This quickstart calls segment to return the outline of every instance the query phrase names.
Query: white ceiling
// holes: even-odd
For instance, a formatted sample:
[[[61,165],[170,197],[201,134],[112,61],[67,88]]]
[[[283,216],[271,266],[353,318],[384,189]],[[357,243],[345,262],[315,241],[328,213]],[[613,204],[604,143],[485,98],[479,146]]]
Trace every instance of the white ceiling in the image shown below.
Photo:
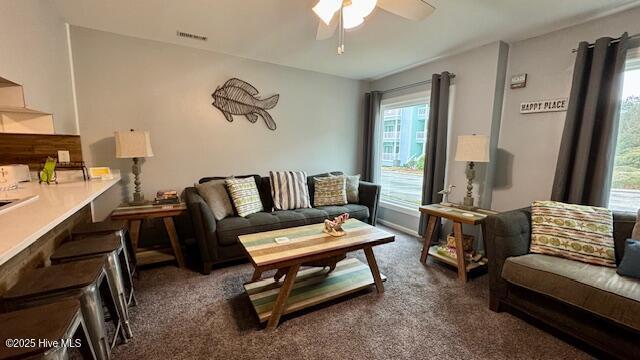
[[[336,56],[336,38],[316,42],[315,35],[318,20],[311,9],[317,0],[54,0],[61,16],[70,24],[127,35],[195,47],[257,60],[357,79],[371,79],[445,55],[499,40],[514,41],[538,35],[588,20],[639,3],[633,0],[427,0],[438,8],[432,16],[420,22],[412,22],[377,9],[366,20],[363,26],[347,33],[345,55]],[[178,38],[175,30],[205,35],[210,38],[207,42]]]

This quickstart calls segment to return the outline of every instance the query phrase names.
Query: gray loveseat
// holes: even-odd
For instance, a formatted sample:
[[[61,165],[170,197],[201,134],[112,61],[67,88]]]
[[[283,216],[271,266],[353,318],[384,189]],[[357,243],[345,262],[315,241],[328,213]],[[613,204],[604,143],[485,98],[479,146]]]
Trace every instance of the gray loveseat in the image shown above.
[[[333,218],[344,213],[349,213],[350,217],[375,225],[381,186],[361,181],[359,185],[359,203],[340,206],[326,206],[313,208],[279,211],[272,211],[273,205],[269,178],[256,175],[237,176],[236,178],[251,177],[255,179],[265,211],[249,215],[245,218],[233,216],[216,221],[209,207],[193,186],[185,189],[186,201],[193,225],[196,242],[202,265],[202,272],[207,275],[213,266],[245,258],[246,253],[238,241],[238,236],[253,233],[318,223],[322,223],[326,219]],[[329,176],[325,173],[308,177],[309,194],[313,205],[314,186],[313,177]],[[216,179],[224,179],[224,177],[207,177],[199,180],[199,184]],[[341,172],[332,172],[333,175],[341,175]]]
[[[531,237],[531,208],[525,208],[487,217],[486,227],[490,282],[490,308],[495,311],[507,309],[548,326],[578,341],[597,353],[618,358],[638,358],[640,354],[640,280],[617,275],[615,268],[598,266],[561,258],[538,254],[528,254]],[[625,239],[630,238],[635,221],[635,214],[614,213],[614,234],[616,259],[619,264],[623,255]]]

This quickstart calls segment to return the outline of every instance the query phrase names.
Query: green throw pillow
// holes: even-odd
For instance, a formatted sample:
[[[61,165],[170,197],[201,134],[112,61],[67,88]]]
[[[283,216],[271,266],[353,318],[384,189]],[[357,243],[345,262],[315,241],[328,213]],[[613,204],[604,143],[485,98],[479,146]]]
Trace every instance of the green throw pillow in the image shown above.
[[[244,217],[251,214],[263,211],[263,207],[254,177],[248,177],[246,178],[240,178],[226,179],[225,182],[230,196],[237,212],[239,216]]]
[[[551,201],[537,201],[532,204],[532,232],[530,252],[561,257],[597,265],[616,267],[613,234],[613,220],[611,210],[605,208],[577,205]]]
[[[330,177],[318,177],[314,178],[314,207],[336,205],[343,205],[347,204],[346,183],[346,176],[332,176]]]

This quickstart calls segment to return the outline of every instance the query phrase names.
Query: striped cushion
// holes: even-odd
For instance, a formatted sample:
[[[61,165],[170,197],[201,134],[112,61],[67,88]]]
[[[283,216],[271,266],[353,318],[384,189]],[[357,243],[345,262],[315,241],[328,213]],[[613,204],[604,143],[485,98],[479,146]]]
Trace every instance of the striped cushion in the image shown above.
[[[616,267],[613,234],[613,223],[612,212],[605,208],[568,204],[551,201],[537,201],[532,204],[532,232],[530,252],[557,256],[592,264],[612,267]]]
[[[247,215],[263,211],[263,207],[254,177],[248,177],[246,178],[234,178],[225,180],[226,185],[230,196],[233,202],[239,216],[246,217]]]
[[[307,183],[307,173],[300,171],[286,171],[282,172],[269,172],[271,187],[271,192],[275,210],[292,210],[302,208],[311,208]]]
[[[342,205],[347,204],[346,185],[346,180],[345,176],[332,176],[330,177],[318,177],[314,178],[314,185],[315,189],[314,194],[314,207],[334,205]]]

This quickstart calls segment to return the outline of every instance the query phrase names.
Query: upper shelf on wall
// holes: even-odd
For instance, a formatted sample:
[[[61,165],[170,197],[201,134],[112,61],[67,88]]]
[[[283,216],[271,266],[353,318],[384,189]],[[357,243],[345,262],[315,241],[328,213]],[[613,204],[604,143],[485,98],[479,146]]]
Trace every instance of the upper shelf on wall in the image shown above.
[[[49,113],[44,112],[27,108],[25,102],[23,86],[7,79],[0,77],[0,132],[9,133],[53,134],[54,130],[53,115]]]

